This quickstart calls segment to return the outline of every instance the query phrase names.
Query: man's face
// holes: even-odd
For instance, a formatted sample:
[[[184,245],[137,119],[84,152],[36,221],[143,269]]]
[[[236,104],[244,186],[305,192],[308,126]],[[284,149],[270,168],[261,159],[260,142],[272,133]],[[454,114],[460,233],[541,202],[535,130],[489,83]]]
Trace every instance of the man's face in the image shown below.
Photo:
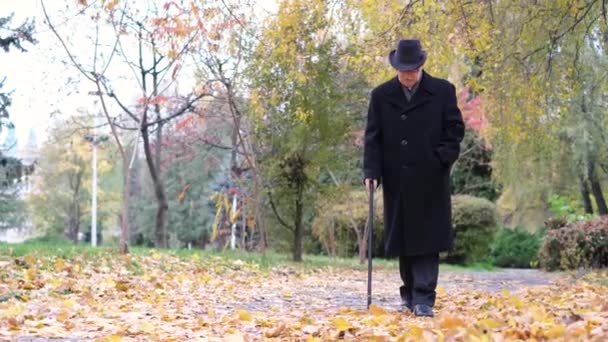
[[[401,84],[409,88],[413,87],[414,84],[419,80],[420,80],[422,73],[422,67],[417,68],[417,69],[409,71],[403,71],[399,70],[398,73],[398,78]]]

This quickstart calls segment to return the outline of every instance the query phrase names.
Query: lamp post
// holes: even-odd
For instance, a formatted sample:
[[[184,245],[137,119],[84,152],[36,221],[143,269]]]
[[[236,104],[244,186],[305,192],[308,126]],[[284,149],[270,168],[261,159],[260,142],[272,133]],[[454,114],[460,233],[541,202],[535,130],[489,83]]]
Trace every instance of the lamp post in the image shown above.
[[[97,145],[98,145],[108,140],[109,137],[106,135],[98,135],[97,132],[98,120],[98,116],[94,116],[93,134],[86,134],[83,139],[87,140],[92,146],[92,188],[91,211],[91,244],[93,247],[97,246]]]

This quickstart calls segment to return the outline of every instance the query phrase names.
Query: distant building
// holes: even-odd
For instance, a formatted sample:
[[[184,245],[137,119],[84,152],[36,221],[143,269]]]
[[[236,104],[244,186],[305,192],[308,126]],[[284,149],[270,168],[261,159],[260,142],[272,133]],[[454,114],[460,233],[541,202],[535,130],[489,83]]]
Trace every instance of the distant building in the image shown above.
[[[24,199],[33,189],[33,180],[39,155],[39,148],[37,142],[35,131],[30,129],[27,142],[22,146],[20,145],[14,128],[9,128],[5,139],[0,145],[0,170],[8,175],[8,181],[11,181],[16,188],[18,196]],[[0,230],[0,241],[15,243],[23,241],[33,236],[34,232],[34,228],[31,221],[27,219],[19,226]],[[11,164],[16,165],[14,169],[9,171],[1,169],[6,167],[7,162]]]
[[[32,181],[31,177],[33,176],[39,156],[39,149],[35,132],[33,129],[29,129],[28,139],[25,145],[20,145],[14,128],[9,128],[6,137],[0,147],[0,155],[4,158],[13,158],[19,160],[21,164],[20,168],[17,172],[18,176],[14,183],[21,183],[20,191],[23,196],[32,190]]]

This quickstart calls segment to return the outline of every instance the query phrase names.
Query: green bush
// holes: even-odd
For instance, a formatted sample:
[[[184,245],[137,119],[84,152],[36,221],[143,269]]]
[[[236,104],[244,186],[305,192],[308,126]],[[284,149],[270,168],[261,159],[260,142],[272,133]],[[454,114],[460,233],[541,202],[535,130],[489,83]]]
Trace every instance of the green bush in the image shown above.
[[[364,231],[369,212],[368,195],[365,190],[337,189],[317,203],[317,213],[312,222],[312,233],[320,242],[327,255],[345,257],[358,256],[358,248],[356,228],[360,233]],[[382,191],[376,191],[375,196],[373,243],[373,256],[383,256],[383,227],[382,222],[383,210]]]
[[[572,223],[566,225],[561,228],[549,230],[543,242],[539,256],[540,265],[545,269],[550,270],[560,269],[561,270],[576,269],[580,267],[589,268],[599,268],[608,266],[608,215],[598,218],[582,222]]]
[[[580,204],[579,198],[571,198],[566,196],[556,195],[550,195],[548,201],[549,206],[549,210],[556,216],[557,220],[565,220],[568,222],[576,222],[589,220],[595,217],[593,214],[589,214],[585,213],[584,208]]]
[[[542,232],[535,233],[531,233],[520,227],[516,227],[515,229],[505,228],[499,230],[492,245],[491,253],[494,265],[501,267],[508,267],[525,268],[534,267],[538,262],[537,258],[542,238]]]
[[[556,217],[553,217],[548,219],[545,223],[545,228],[548,230],[552,230],[559,229],[567,225],[568,223],[568,219],[564,216],[560,216]]]
[[[495,201],[500,196],[500,186],[493,180],[492,175],[493,170],[491,166],[492,150],[485,142],[483,138],[474,130],[467,126],[464,138],[461,144],[461,148],[468,151],[465,157],[461,158],[455,163],[451,173],[451,181],[453,192],[459,194],[465,194],[485,198],[491,201]]]
[[[455,246],[453,250],[445,254],[442,254],[442,259],[447,262],[452,263],[473,263],[481,261],[488,257],[491,249],[491,244],[498,229],[498,214],[495,205],[487,199],[465,195],[455,195],[452,199],[452,214],[455,233]]]

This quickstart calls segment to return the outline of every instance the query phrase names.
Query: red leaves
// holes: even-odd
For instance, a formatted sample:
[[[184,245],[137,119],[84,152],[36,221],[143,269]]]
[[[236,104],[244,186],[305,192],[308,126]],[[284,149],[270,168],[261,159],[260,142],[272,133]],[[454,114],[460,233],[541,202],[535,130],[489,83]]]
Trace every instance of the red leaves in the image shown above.
[[[191,117],[190,115],[185,118],[179,121],[176,125],[176,130],[181,130],[185,127],[192,122],[192,115]]]
[[[458,104],[463,116],[466,126],[474,130],[475,132],[480,133],[484,131],[489,124],[486,114],[483,107],[483,103],[480,97],[475,97],[468,101],[467,100],[470,90],[468,87],[462,90],[458,96]]]
[[[148,98],[144,97],[137,100],[140,105],[151,105],[162,104],[168,101],[169,98],[161,95],[161,96],[152,97]]]

